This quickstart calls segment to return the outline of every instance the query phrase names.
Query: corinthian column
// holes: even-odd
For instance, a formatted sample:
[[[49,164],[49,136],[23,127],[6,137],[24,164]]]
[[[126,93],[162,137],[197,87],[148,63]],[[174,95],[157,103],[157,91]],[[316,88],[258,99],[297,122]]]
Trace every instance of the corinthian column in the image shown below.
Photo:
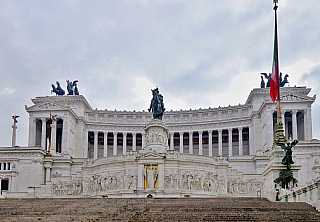
[[[42,134],[41,139],[41,147],[46,150],[46,118],[41,118],[42,124],[42,132],[41,136]]]
[[[108,132],[104,132],[104,156],[105,158],[108,154],[108,153],[107,150],[108,152],[107,145],[107,140]]]
[[[113,132],[114,137],[113,146],[113,155],[117,155],[117,132]]]
[[[209,157],[212,157],[212,130],[210,130],[208,131],[209,137]]]
[[[133,132],[132,135],[133,139],[132,146],[132,151],[136,151],[136,132]]]
[[[126,154],[127,147],[126,149],[127,145],[126,147],[127,143],[126,145],[127,139],[127,134],[125,131],[123,134],[123,155],[127,155]]]
[[[293,140],[297,140],[297,110],[292,110],[292,126],[293,136]]]
[[[203,131],[198,131],[199,137],[199,155],[203,155],[202,139],[202,135]]]
[[[183,132],[179,132],[180,140],[180,153],[183,153]]]
[[[219,156],[222,156],[222,129],[219,129],[218,132],[218,137],[219,135],[218,140],[218,152]]]
[[[232,128],[229,128],[228,131],[228,138],[229,144],[228,142],[229,148],[229,158],[233,155],[232,150]]]
[[[243,136],[242,138],[242,132],[243,128],[241,127],[238,128],[239,136],[239,155],[243,155],[243,138],[242,140]]]
[[[97,159],[98,157],[98,132],[96,131],[94,131],[94,159]]]
[[[170,150],[174,150],[174,132],[170,132]]]
[[[193,154],[193,132],[191,132],[193,131],[189,132],[189,154]]]

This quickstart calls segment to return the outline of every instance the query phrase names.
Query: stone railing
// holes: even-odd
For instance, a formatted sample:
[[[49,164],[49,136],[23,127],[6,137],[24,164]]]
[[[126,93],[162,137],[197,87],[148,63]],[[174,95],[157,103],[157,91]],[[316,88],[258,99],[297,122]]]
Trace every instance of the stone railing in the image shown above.
[[[305,202],[316,208],[319,212],[320,210],[320,176],[317,177],[317,178],[313,180],[309,183],[303,186],[297,187],[296,187],[291,190],[280,189],[279,196],[279,198],[281,202]]]

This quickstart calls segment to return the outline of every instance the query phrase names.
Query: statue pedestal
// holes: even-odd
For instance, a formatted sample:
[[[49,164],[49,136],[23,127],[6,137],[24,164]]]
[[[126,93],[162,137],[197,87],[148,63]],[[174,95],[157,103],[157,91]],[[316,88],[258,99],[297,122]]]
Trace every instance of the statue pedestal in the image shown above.
[[[142,153],[150,152],[152,151],[158,153],[167,153],[165,152],[169,149],[168,142],[169,134],[168,127],[164,124],[163,124],[161,120],[155,119],[153,119],[146,125],[144,129],[145,133],[145,147],[139,152]]]
[[[270,200],[271,201],[276,201],[277,189],[278,185],[273,181],[278,178],[281,170],[286,169],[285,165],[281,164],[282,160],[285,155],[285,151],[280,147],[275,145],[271,151],[269,155],[269,163],[267,167],[262,174],[263,174],[265,182],[264,185],[264,196]],[[295,164],[290,166],[294,177],[295,178],[299,181],[298,174],[299,169],[300,171],[301,165],[297,165]]]

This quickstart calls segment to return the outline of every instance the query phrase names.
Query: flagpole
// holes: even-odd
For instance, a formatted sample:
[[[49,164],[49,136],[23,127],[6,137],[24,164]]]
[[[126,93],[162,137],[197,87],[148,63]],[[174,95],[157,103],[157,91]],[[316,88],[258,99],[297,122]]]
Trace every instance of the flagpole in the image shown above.
[[[279,1],[275,0],[274,0],[274,4],[275,4],[274,8],[273,8],[275,12],[275,31],[276,51],[276,61],[277,65],[276,74],[278,80],[279,78],[279,65],[278,48],[278,43],[277,38],[278,40],[277,29],[277,7],[278,9],[277,2]],[[278,90],[277,91],[277,124],[280,120],[281,123],[281,114],[280,97],[280,81],[278,85],[277,83]]]
[[[287,140],[284,134],[283,135],[283,131],[284,133],[282,120],[281,113],[281,107],[280,94],[280,90],[279,70],[280,65],[279,67],[278,45],[278,41],[277,24],[277,11],[278,5],[277,7],[278,0],[273,0],[274,4],[275,4],[273,8],[275,12],[275,51],[274,53],[276,61],[275,60],[277,67],[275,70],[276,74],[277,86],[277,116],[276,133],[276,137],[274,141],[274,144],[282,143],[286,143],[288,141]]]

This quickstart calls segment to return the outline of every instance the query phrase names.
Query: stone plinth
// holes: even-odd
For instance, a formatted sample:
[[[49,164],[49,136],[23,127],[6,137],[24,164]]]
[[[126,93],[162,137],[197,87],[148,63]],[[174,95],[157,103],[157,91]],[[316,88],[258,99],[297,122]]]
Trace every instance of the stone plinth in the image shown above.
[[[144,129],[145,131],[145,143],[144,152],[155,151],[153,152],[162,153],[166,153],[166,150],[170,149],[169,148],[168,144],[169,132],[167,126],[163,124],[161,120],[153,119],[146,125]]]
[[[277,193],[274,181],[276,179],[279,177],[279,174],[282,169],[286,169],[285,165],[281,164],[282,160],[285,155],[285,151],[282,148],[278,146],[274,146],[269,155],[269,163],[267,167],[262,174],[263,174],[265,182],[264,185],[264,196],[270,200],[272,201],[276,201],[276,197]],[[291,165],[291,168],[293,175],[298,181],[299,183],[298,172],[302,165],[298,165],[294,164],[295,165]]]

